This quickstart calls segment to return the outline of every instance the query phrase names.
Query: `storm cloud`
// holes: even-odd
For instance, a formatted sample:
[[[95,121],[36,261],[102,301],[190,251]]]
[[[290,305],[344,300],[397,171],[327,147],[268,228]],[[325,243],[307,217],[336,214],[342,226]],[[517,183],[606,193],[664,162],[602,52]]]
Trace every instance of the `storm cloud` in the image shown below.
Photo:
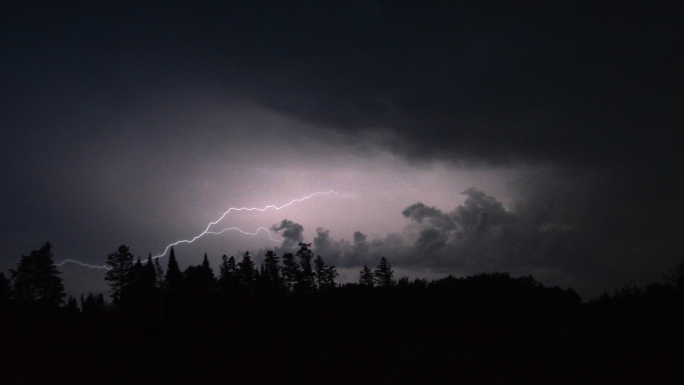
[[[300,1],[278,4],[233,2],[198,4],[178,1],[94,4],[9,2],[0,14],[1,143],[0,238],[5,246],[0,259],[2,269],[13,267],[14,259],[50,239],[57,253],[97,263],[122,242],[143,250],[162,250],[169,242],[197,234],[232,204],[264,206],[332,188],[358,193],[358,204],[332,207],[309,202],[311,209],[266,217],[232,215],[227,218],[252,230],[278,222],[271,228],[284,238],[283,250],[307,240],[339,266],[373,265],[380,256],[392,256],[397,267],[450,271],[505,270],[547,277],[549,281],[608,290],[634,278],[636,283],[655,280],[681,256],[680,220],[683,216],[684,76],[683,4],[657,1],[616,7],[594,2],[403,2],[354,0],[339,3]],[[216,238],[197,245],[220,255],[227,239]],[[231,247],[241,250],[258,247],[230,237]]]
[[[314,250],[342,267],[359,267],[365,264],[373,266],[382,255],[390,259],[393,265],[406,271],[429,271],[433,273],[475,274],[484,271],[535,272],[540,279],[572,286],[586,296],[596,295],[602,287],[619,286],[626,276],[639,277],[638,272],[631,270],[631,266],[645,256],[628,251],[629,243],[636,244],[640,241],[628,241],[622,237],[628,225],[622,225],[619,229],[607,228],[602,231],[589,225],[595,220],[568,211],[579,207],[570,199],[547,196],[536,196],[526,201],[516,201],[509,210],[493,197],[473,187],[460,193],[467,196],[463,204],[448,213],[419,202],[408,207],[401,213],[408,221],[403,233],[395,233],[366,242],[365,237],[355,236],[358,241],[353,243],[343,240],[334,240],[328,230],[318,228],[314,240]],[[644,236],[650,237],[650,231],[639,231]],[[627,242],[622,247],[617,247],[617,242]],[[615,218],[614,226],[618,226],[620,218]]]
[[[279,224],[276,224],[271,227],[271,230],[281,235],[284,239],[281,248],[286,249],[291,249],[295,247],[300,243],[303,242],[303,226],[292,221],[285,219]]]

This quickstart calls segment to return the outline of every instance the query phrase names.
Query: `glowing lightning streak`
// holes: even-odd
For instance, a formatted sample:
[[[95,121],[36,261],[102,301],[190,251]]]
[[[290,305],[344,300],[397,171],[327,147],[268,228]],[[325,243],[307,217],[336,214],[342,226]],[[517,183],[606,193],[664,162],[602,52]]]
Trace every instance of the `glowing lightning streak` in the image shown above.
[[[286,204],[279,206],[269,205],[263,208],[246,208],[248,207],[235,208],[231,207],[217,220],[210,223],[204,231],[190,240],[180,240],[170,244],[167,246],[162,254],[152,257],[154,260],[163,257],[168,251],[172,247],[182,243],[192,243],[196,240],[207,234],[211,234],[218,235],[226,231],[233,230],[238,231],[246,235],[252,235],[256,236],[261,229],[262,229],[268,233],[269,239],[275,242],[280,242],[279,240],[273,239],[269,230],[263,227],[259,227],[254,233],[247,232],[235,227],[227,228],[217,232],[215,231],[210,231],[211,226],[215,225],[225,218],[226,215],[232,211],[258,211],[263,212],[270,209],[280,210],[295,203],[304,201],[318,195],[334,194],[340,197],[346,197],[349,195],[342,195],[332,190],[324,192],[316,192],[305,197],[293,200]],[[79,264],[84,267],[110,270],[111,268],[105,265],[99,266],[85,263],[71,259],[66,259],[55,266],[61,266],[68,262]]]
[[[55,265],[56,266],[58,267],[63,265],[68,262],[77,264],[82,266],[83,267],[93,268],[98,269],[104,269],[109,270],[112,268],[105,265],[100,266],[96,265],[93,265],[81,262],[76,260],[71,259],[67,259]]]
[[[293,200],[286,204],[279,207],[278,206],[270,205],[263,208],[249,208],[245,207],[239,208],[229,208],[218,220],[211,222],[203,232],[189,240],[183,240],[172,243],[167,246],[162,254],[152,257],[155,259],[162,257],[167,253],[170,248],[179,244],[180,243],[191,243],[208,233],[210,228],[221,221],[226,215],[232,211],[258,211],[263,212],[270,209],[280,210],[292,204],[304,201],[318,195],[324,195],[332,193],[340,197],[347,197],[332,190],[324,192],[316,192],[305,197]],[[269,234],[269,238],[273,240],[270,233],[266,230]],[[242,232],[242,230],[236,229],[238,230]]]
[[[235,227],[229,227],[231,228],[226,228],[220,231],[206,231],[202,234],[210,234],[219,235],[225,232],[230,230],[234,230],[246,235],[256,236],[261,229],[267,232],[270,239],[275,242],[282,242],[273,238],[269,230],[264,227],[260,227],[253,233],[247,232],[239,228]],[[111,270],[112,268],[106,265],[98,266],[100,265],[93,265],[81,262],[76,260],[71,259],[67,259],[55,265],[59,267],[63,265],[68,262],[74,263],[84,267],[91,268],[100,269]],[[185,240],[174,243],[174,245],[181,243],[190,243],[193,241]],[[152,257],[154,259],[161,258],[164,254]]]
[[[191,243],[198,238],[206,234],[213,234],[217,235],[221,234],[226,231],[231,230],[235,230],[243,234],[248,235],[254,235],[254,236],[258,234],[259,230],[265,230],[268,234],[270,239],[275,242],[282,242],[272,238],[270,231],[264,227],[260,227],[253,233],[247,232],[235,227],[230,227],[232,228],[227,228],[217,232],[213,231],[206,231],[191,240],[184,240],[178,241],[168,246],[167,245],[167,249],[172,246],[176,245],[180,243]],[[159,258],[166,254],[166,250],[165,253],[151,258],[155,259]]]

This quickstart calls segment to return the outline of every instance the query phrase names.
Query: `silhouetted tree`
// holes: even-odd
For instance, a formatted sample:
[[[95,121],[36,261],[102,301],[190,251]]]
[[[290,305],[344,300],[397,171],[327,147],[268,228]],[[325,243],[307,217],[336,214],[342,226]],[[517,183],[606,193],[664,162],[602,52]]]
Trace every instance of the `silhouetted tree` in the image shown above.
[[[321,289],[325,286],[325,271],[327,270],[327,266],[319,254],[314,261],[314,269],[315,281],[318,288]]]
[[[190,297],[199,296],[208,296],[211,291],[215,289],[216,283],[213,271],[210,267],[206,253],[205,253],[202,265],[194,266],[189,266],[184,272],[184,276],[186,288],[190,295]]]
[[[282,259],[283,265],[282,269],[282,273],[285,286],[287,292],[292,292],[300,274],[300,266],[296,261],[294,253],[284,253]]]
[[[375,282],[378,286],[391,286],[395,283],[393,279],[393,272],[391,266],[386,258],[382,256],[380,263],[374,272]]]
[[[336,279],[339,275],[339,274],[336,269],[335,266],[328,266],[325,271],[324,280],[323,279],[324,285],[326,289],[334,288],[336,286],[335,281],[335,277]]]
[[[241,261],[237,265],[237,274],[240,285],[242,288],[248,291],[251,290],[255,280],[255,271],[256,273],[255,264],[248,252],[249,251],[245,252]]]
[[[166,289],[172,297],[179,295],[182,291],[183,281],[183,275],[179,267],[175,254],[173,247],[169,251],[169,261],[167,266],[167,270],[165,276],[165,280],[164,284]]]
[[[81,307],[83,314],[89,314],[96,313],[101,311],[104,304],[105,303],[103,294],[100,294],[96,297],[90,292],[85,300],[81,295]]]
[[[54,307],[61,305],[65,296],[62,280],[59,276],[60,272],[57,269],[53,261],[53,255],[51,251],[51,245],[48,241],[41,249],[32,251],[29,256],[22,256],[17,268],[17,270],[10,270],[13,287],[13,293],[14,299],[20,301],[35,302],[43,306]]]
[[[126,291],[134,278],[132,272],[134,256],[129,252],[129,248],[125,245],[121,245],[116,252],[108,255],[106,263],[110,268],[105,275],[105,280],[109,282],[111,296],[114,302],[119,302],[125,294]]]
[[[72,313],[78,313],[79,309],[77,300],[71,296],[69,296],[65,306],[68,311]]]
[[[311,249],[311,244],[303,243],[299,243],[300,248],[295,255],[298,257],[301,270],[295,285],[295,291],[301,293],[311,293],[315,287],[315,277],[311,263],[314,255],[313,251]]]
[[[262,264],[262,274],[261,274],[266,290],[271,293],[277,293],[283,291],[284,282],[281,273],[281,268],[279,264],[279,259],[273,251],[270,250],[265,253],[265,258]]]
[[[152,257],[150,252],[146,264],[142,267],[141,273],[139,277],[140,283],[142,290],[148,293],[155,293],[158,286],[158,276],[157,267],[152,261]]]
[[[162,268],[158,258],[157,257],[154,261],[155,264],[154,269],[155,267],[156,287],[161,290],[164,286],[164,273],[163,268]]]
[[[9,279],[5,277],[4,272],[0,272],[0,306],[7,304],[10,301],[11,297],[11,290],[10,281]]]
[[[375,281],[373,273],[370,268],[366,265],[365,264],[363,268],[360,272],[360,275],[359,282],[361,285],[369,287],[373,287],[375,283]]]
[[[207,253],[205,252],[202,264],[202,266],[209,274],[213,278],[215,278],[213,268],[211,268],[210,263],[209,264]]]
[[[334,266],[326,266],[323,260],[319,254],[314,262],[315,270],[315,276],[316,284],[319,290],[323,290],[330,289],[335,287],[334,279],[339,275],[336,270]]]
[[[131,281],[134,282],[140,275],[142,271],[143,267],[140,256],[138,257],[136,261],[133,265],[130,272],[131,276]]]
[[[140,315],[151,316],[151,310],[156,302],[158,293],[157,282],[157,272],[150,253],[147,261],[145,265],[141,264],[140,259],[134,265],[132,269],[133,280],[129,288],[125,292],[124,300],[132,306],[133,310]]]
[[[143,270],[143,266],[140,257],[138,257],[136,262],[133,265],[130,270],[130,283],[128,286],[122,293],[121,299],[124,301],[132,300],[132,299],[140,296],[140,280]]]
[[[412,287],[421,291],[423,291],[427,288],[428,284],[428,280],[424,278],[416,278],[411,284]]]
[[[161,325],[164,325],[164,315],[165,309],[164,305],[165,299],[165,285],[164,272],[159,261],[159,258],[155,258],[154,261],[155,285],[158,299],[159,301],[159,311],[160,317],[159,321]]]
[[[252,292],[257,293],[263,293],[265,287],[265,283],[262,278],[262,276],[258,268],[254,268],[254,278],[252,284]]]
[[[684,293],[684,258],[681,258],[680,260],[674,268],[670,270],[670,274],[666,276],[666,281],[674,286],[680,293]]]
[[[231,295],[235,294],[238,286],[237,269],[235,258],[232,255],[229,259],[226,255],[223,255],[219,273],[219,277],[218,281],[219,291],[227,295]]]

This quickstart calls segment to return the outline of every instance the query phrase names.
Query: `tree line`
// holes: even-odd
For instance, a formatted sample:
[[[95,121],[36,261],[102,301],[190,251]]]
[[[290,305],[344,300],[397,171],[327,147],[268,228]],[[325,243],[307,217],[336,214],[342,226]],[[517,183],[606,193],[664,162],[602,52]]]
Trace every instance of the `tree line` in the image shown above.
[[[128,246],[122,245],[114,252],[107,256],[106,265],[109,269],[104,277],[110,288],[109,295],[113,304],[139,309],[152,303],[166,300],[167,304],[218,296],[231,298],[270,295],[282,296],[307,294],[330,291],[343,286],[376,287],[428,287],[427,280],[417,279],[412,282],[405,276],[396,281],[388,259],[383,256],[374,271],[365,264],[359,274],[358,283],[341,285],[334,280],[339,276],[335,266],[328,266],[320,255],[315,256],[310,243],[298,243],[299,250],[294,253],[284,253],[280,258],[272,249],[266,252],[263,260],[258,267],[249,252],[245,252],[239,261],[233,256],[222,255],[217,276],[208,260],[206,252],[201,264],[181,270],[173,247],[170,248],[166,269],[150,253],[145,263],[133,255]],[[60,272],[54,262],[51,243],[47,242],[41,248],[21,257],[16,269],[9,269],[9,278],[0,271],[0,304],[15,303],[49,307],[63,306],[77,310],[79,306],[75,298],[66,296]],[[605,292],[597,299],[590,301],[590,304],[624,302],[626,298],[684,293],[684,257],[665,277],[665,283],[652,283],[643,288],[628,284],[619,290],[615,290],[612,296]],[[89,311],[107,302],[102,293],[94,294],[79,298],[81,311]],[[431,286],[441,286],[455,278],[449,277],[431,282]],[[536,283],[531,276],[519,278],[530,280]],[[494,281],[497,274],[487,275]]]
[[[513,277],[506,273],[485,273],[464,277],[447,276],[436,280],[396,278],[388,259],[383,257],[375,268],[363,265],[356,282],[339,284],[337,270],[312,252],[310,244],[302,243],[296,252],[279,255],[269,250],[258,264],[248,252],[238,258],[223,256],[219,265],[212,268],[205,253],[202,263],[182,269],[172,248],[163,267],[159,259],[135,257],[124,244],[107,257],[109,296],[90,294],[79,299],[67,298],[52,255],[50,243],[20,259],[8,278],[0,272],[0,342],[0,370],[10,383],[35,379],[82,376],[84,383],[178,382],[185,381],[256,383],[288,382],[305,383],[402,383],[409,379],[424,382],[513,383],[564,383],[631,382],[635,373],[647,375],[645,383],[681,383],[680,357],[684,357],[684,258],[666,276],[665,281],[641,287],[630,285],[585,303],[572,289],[545,286],[530,276]],[[330,367],[343,368],[332,379]]]
[[[262,295],[302,295],[333,290],[340,286],[335,280],[339,274],[334,266],[328,266],[320,255],[315,256],[310,243],[298,243],[299,250],[294,253],[284,253],[280,258],[272,249],[266,252],[263,260],[258,267],[249,252],[245,252],[239,260],[232,256],[223,255],[217,276],[210,265],[206,252],[201,264],[181,270],[176,257],[174,248],[170,247],[166,269],[150,253],[145,262],[133,255],[128,246],[122,245],[106,259],[107,272],[105,278],[110,288],[109,294],[113,304],[138,310],[157,302],[166,301],[168,305],[215,296],[234,297]],[[74,309],[78,309],[78,301],[70,296],[67,300],[59,270],[54,263],[51,243],[47,242],[43,247],[21,258],[16,270],[11,269],[9,279],[0,271],[0,302],[5,303],[10,301],[47,307],[65,306]],[[359,285],[367,287],[391,286],[397,284],[389,260],[382,256],[376,270],[371,270],[366,264],[360,272]],[[90,293],[87,297],[80,296],[81,310],[87,312],[98,307],[106,302],[103,294],[94,295]]]

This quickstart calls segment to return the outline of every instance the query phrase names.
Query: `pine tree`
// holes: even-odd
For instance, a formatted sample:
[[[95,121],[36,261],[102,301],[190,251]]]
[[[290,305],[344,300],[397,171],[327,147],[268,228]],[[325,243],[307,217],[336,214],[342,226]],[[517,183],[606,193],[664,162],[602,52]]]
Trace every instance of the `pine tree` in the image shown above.
[[[106,272],[105,280],[109,281],[111,297],[115,303],[120,301],[127,293],[125,293],[128,289],[134,278],[132,273],[134,256],[129,252],[129,248],[125,245],[121,245],[116,252],[108,255],[106,263],[111,269]]]
[[[213,278],[214,276],[214,272],[209,263],[207,253],[205,252],[203,260],[202,266]]]
[[[211,268],[209,264],[207,255],[205,252],[203,263],[197,266],[189,266],[184,272],[184,276],[186,288],[189,293],[190,297],[207,297],[211,291],[215,289],[216,281]]]
[[[149,312],[156,302],[158,293],[157,284],[157,272],[150,252],[146,264],[142,265],[139,258],[132,270],[133,280],[130,287],[127,291],[126,297],[126,301],[130,303],[136,312],[140,314]]]
[[[104,303],[104,297],[101,293],[95,298],[92,293],[89,293],[85,301],[82,295],[80,299],[81,301],[81,307],[83,314],[87,314],[96,313],[102,310]]]
[[[307,293],[312,292],[315,287],[314,274],[311,263],[314,255],[310,248],[312,244],[303,243],[299,243],[300,248],[295,255],[300,259],[300,264],[301,270],[295,286],[295,291],[301,293]]]
[[[66,302],[66,308],[69,312],[74,313],[78,313],[79,311],[77,300],[71,296],[69,296],[67,301]]]
[[[324,284],[326,267],[325,263],[319,254],[314,261],[314,267],[315,279],[316,285],[319,290],[323,288]]]
[[[131,279],[132,281],[136,280],[141,273],[143,268],[143,267],[140,256],[134,264],[131,270]]]
[[[384,286],[386,287],[394,285],[393,274],[393,270],[392,272],[391,266],[386,258],[382,256],[380,263],[374,272],[375,279],[375,283],[379,286]]]
[[[252,292],[255,293],[259,294],[263,293],[265,287],[263,279],[261,274],[258,268],[255,268],[254,273],[254,277],[252,285]]]
[[[229,259],[226,255],[222,255],[222,263],[220,267],[218,283],[219,287],[219,291],[223,293],[228,295],[232,295],[236,293],[237,287],[237,268],[235,259],[232,255]]]
[[[320,255],[318,255],[314,262],[315,270],[315,277],[317,288],[320,290],[325,290],[330,289],[335,287],[334,279],[339,275],[336,270],[334,266],[326,266],[325,263]]]
[[[252,259],[248,252],[245,252],[242,261],[237,264],[237,269],[240,286],[246,289],[252,288],[255,278],[255,264]]]
[[[162,290],[164,287],[164,271],[159,262],[159,258],[154,259],[155,267],[154,265],[155,270],[155,274],[156,280],[155,279],[157,289]]]
[[[122,301],[128,301],[140,296],[140,281],[143,269],[143,265],[139,256],[137,260],[133,265],[130,270],[130,283],[126,289],[122,293],[121,297]]]
[[[274,293],[282,292],[284,283],[281,273],[281,268],[279,264],[279,259],[273,251],[270,250],[265,253],[265,258],[262,264],[262,277],[269,292]]]
[[[165,286],[169,293],[173,296],[179,295],[182,291],[183,281],[183,275],[179,267],[175,254],[173,247],[171,247],[169,255],[169,259],[167,269],[165,276]]]
[[[299,264],[295,261],[295,255],[291,253],[285,253],[282,258],[283,265],[282,269],[282,273],[285,286],[285,290],[288,292],[292,292],[300,274],[300,268]]]
[[[152,293],[156,292],[158,275],[157,266],[153,263],[151,254],[150,252],[146,263],[143,267],[140,277],[141,281],[141,285],[146,292],[150,292]]]
[[[335,278],[339,276],[339,274],[336,269],[335,266],[329,266],[325,271],[325,281],[324,279],[326,289],[331,289],[335,288],[336,284],[335,283]]]
[[[164,271],[159,262],[159,258],[154,258],[154,265],[155,287],[157,296],[159,300],[159,312],[160,316],[159,321],[162,326],[164,325],[164,316],[165,308],[164,310],[165,292],[165,286]]]
[[[82,312],[85,312],[87,307],[86,304],[87,303],[86,300],[82,294],[80,298]],[[89,296],[87,297],[89,300],[92,299],[92,293],[89,293]]]
[[[19,301],[35,302],[43,306],[54,307],[61,305],[65,296],[62,280],[59,276],[60,272],[57,269],[53,261],[53,255],[51,251],[51,245],[48,241],[41,249],[32,251],[29,256],[22,256],[17,268],[17,270],[10,270],[13,284],[13,294],[15,299]]]
[[[1,306],[10,302],[11,296],[11,290],[10,281],[9,279],[5,277],[4,272],[0,272],[0,306]]]
[[[360,273],[360,277],[359,282],[362,286],[373,287],[375,283],[373,272],[371,270],[367,265],[364,265],[364,266]]]

